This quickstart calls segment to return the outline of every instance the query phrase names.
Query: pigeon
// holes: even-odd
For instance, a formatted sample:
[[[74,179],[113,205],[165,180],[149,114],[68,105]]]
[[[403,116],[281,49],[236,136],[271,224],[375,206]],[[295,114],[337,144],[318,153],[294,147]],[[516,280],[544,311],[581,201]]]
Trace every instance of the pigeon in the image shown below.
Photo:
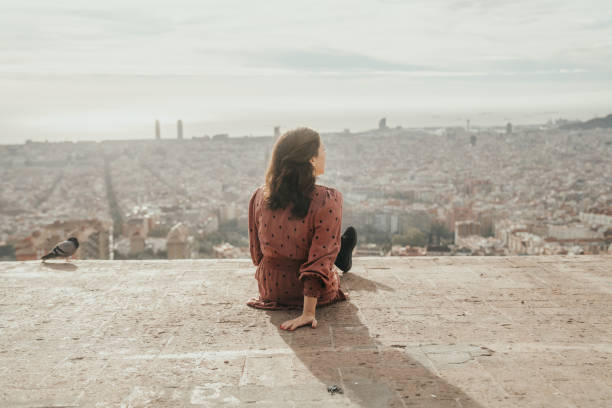
[[[48,259],[55,258],[64,257],[62,258],[67,258],[71,256],[75,253],[79,246],[78,240],[74,237],[70,237],[68,240],[61,242],[54,247],[52,251],[42,257],[43,262]]]

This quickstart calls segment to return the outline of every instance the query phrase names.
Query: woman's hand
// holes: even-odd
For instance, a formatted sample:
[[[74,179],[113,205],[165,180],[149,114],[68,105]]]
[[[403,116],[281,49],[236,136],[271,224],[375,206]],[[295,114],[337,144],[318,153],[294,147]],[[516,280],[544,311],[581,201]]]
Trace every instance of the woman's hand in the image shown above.
[[[304,296],[304,306],[302,315],[297,318],[285,322],[280,325],[280,329],[288,330],[292,331],[304,325],[311,324],[312,328],[317,328],[317,321],[315,318],[315,314],[317,299],[317,297]]]
[[[302,315],[294,319],[286,321],[280,325],[280,329],[288,330],[292,331],[304,325],[311,324],[312,328],[316,328],[318,323],[314,315],[308,315],[302,314]]]

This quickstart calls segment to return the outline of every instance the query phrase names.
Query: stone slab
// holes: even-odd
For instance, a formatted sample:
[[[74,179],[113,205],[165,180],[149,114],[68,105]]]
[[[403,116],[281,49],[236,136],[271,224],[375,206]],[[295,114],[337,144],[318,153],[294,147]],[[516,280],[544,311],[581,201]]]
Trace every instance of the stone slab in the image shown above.
[[[341,285],[349,291],[350,301],[317,309],[318,329],[304,327],[292,332],[280,330],[279,324],[298,315],[295,311],[264,311],[250,308],[244,303],[258,292],[252,264],[247,260],[189,260],[34,262],[0,262],[0,407],[205,407],[209,406],[350,407],[612,407],[612,256],[599,256],[355,258],[353,270],[341,278]],[[344,392],[331,395],[326,388],[337,384]]]

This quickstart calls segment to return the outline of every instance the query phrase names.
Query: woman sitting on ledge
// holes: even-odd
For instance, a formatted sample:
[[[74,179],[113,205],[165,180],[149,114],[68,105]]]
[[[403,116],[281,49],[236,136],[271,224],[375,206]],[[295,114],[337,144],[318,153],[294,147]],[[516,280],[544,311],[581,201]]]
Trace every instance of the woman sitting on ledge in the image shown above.
[[[321,306],[348,299],[348,294],[340,288],[338,269],[348,272],[352,264],[352,251],[356,243],[356,231],[350,226],[341,237],[342,208],[343,198],[337,189],[315,184],[317,176],[325,172],[325,149],[318,133],[308,128],[300,128],[285,133],[276,141],[266,175],[266,183],[258,188],[251,197],[249,207],[249,233],[251,258],[257,267],[255,278],[258,282],[259,298],[250,300],[246,305],[263,309],[303,309],[302,315],[281,324],[282,329],[291,330],[309,324],[316,329],[315,309],[317,304]]]

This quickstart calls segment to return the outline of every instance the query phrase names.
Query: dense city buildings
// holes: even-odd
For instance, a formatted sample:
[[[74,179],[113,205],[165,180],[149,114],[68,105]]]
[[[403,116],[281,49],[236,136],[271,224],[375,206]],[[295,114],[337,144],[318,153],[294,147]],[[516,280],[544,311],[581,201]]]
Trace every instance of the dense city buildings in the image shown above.
[[[612,232],[612,131],[608,129],[561,129],[552,124],[541,126],[508,125],[497,128],[432,128],[416,129],[390,128],[383,119],[376,130],[364,132],[344,132],[322,135],[327,148],[326,172],[317,182],[339,189],[344,196],[343,229],[352,224],[358,230],[359,240],[355,255],[471,255],[602,253],[611,251]],[[256,187],[262,184],[275,137],[230,137],[226,134],[186,139],[161,139],[156,121],[156,139],[71,143],[27,142],[21,145],[0,145],[0,172],[3,181],[0,196],[0,259],[37,259],[57,242],[73,235],[84,243],[75,256],[86,259],[248,257],[247,211],[249,198]],[[182,132],[182,122],[178,122],[179,138]]]

